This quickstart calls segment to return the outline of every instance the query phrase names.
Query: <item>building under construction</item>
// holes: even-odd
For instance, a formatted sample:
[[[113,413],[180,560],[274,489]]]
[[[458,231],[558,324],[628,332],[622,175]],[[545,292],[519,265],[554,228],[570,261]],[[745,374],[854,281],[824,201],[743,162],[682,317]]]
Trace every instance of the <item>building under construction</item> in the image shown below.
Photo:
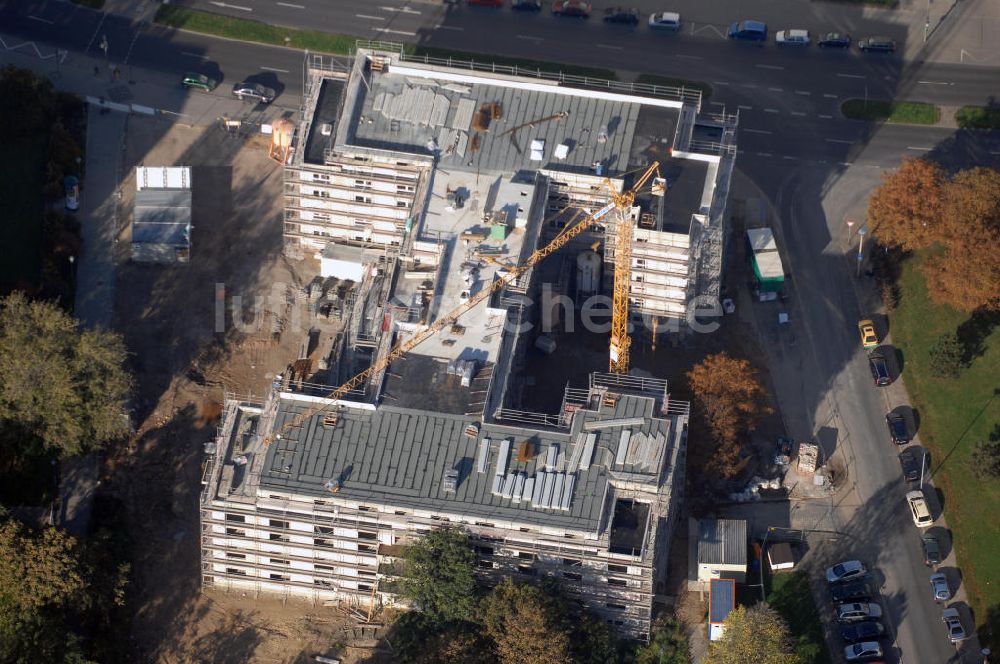
[[[436,527],[460,525],[472,536],[483,576],[559,577],[569,592],[632,638],[647,638],[655,595],[661,591],[683,482],[688,405],[670,398],[666,381],[617,373],[591,373],[587,385],[567,387],[556,413],[518,410],[512,366],[520,366],[534,338],[529,328],[534,264],[554,251],[591,258],[585,289],[610,291],[611,271],[598,266],[615,262],[618,223],[633,223],[630,313],[682,319],[685,302],[696,294],[717,295],[723,237],[722,218],[734,151],[735,116],[700,116],[698,92],[539,76],[467,63],[415,61],[379,45],[359,50],[348,71],[338,71],[322,58],[307,56],[303,120],[278,152],[286,167],[286,249],[314,252],[329,276],[357,281],[345,312],[345,330],[325,352],[322,374],[277,377],[260,400],[227,398],[218,436],[207,451],[201,507],[202,584],[368,607],[396,602],[387,567],[407,543]],[[658,163],[650,188],[639,188]],[[629,203],[616,210],[608,198]]]

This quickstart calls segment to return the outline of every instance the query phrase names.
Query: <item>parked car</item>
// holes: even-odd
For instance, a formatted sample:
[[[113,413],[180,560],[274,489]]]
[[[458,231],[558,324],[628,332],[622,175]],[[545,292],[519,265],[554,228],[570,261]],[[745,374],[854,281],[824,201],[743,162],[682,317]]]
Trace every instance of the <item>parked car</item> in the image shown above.
[[[542,8],[541,0],[512,0],[511,9],[517,11],[539,12]]]
[[[886,630],[883,624],[877,621],[868,621],[844,626],[839,629],[841,638],[850,643],[880,639],[886,637]]]
[[[915,490],[907,493],[906,498],[915,525],[919,528],[929,527],[934,521],[925,499],[923,492],[919,490]]]
[[[263,104],[268,104],[272,102],[276,95],[274,90],[259,84],[245,81],[245,82],[238,83],[233,86],[233,95],[242,100],[248,99]]]
[[[653,29],[673,30],[675,31],[681,29],[681,17],[679,13],[673,12],[660,12],[651,14],[648,20],[649,27]]]
[[[879,344],[879,339],[877,335],[873,321],[869,319],[864,319],[857,322],[863,348],[868,349],[875,349]]]
[[[875,352],[869,353],[869,363],[871,372],[876,386],[886,386],[890,385],[892,381],[885,358],[881,353]]]
[[[939,572],[930,576],[930,583],[932,587],[935,601],[938,602],[945,602],[952,598],[946,575]]]
[[[913,449],[906,449],[899,454],[899,460],[905,482],[917,481],[920,477],[921,473],[920,461]]]
[[[948,631],[948,635],[949,639],[952,643],[956,643],[966,639],[967,635],[962,624],[958,610],[954,608],[945,608],[942,613],[942,619],[945,624]]]
[[[850,47],[851,43],[851,38],[849,34],[833,32],[824,34],[818,41],[817,45],[822,48],[837,48],[846,49]]]
[[[74,175],[65,175],[63,181],[65,196],[65,201],[64,205],[66,210],[72,212],[78,211],[80,206],[80,201],[79,178]]]
[[[637,25],[639,21],[639,11],[633,8],[612,7],[605,10],[603,18],[604,22],[611,23],[633,25]]]
[[[775,41],[777,45],[782,46],[786,45],[797,46],[809,46],[811,39],[808,31],[803,29],[790,29],[779,31],[775,34]]]
[[[182,86],[189,89],[193,88],[208,92],[214,90],[218,84],[216,80],[202,74],[188,72],[184,76],[181,82]]]
[[[826,570],[826,576],[828,583],[832,584],[855,580],[865,577],[867,574],[867,569],[861,561],[857,560],[851,560],[842,562],[836,564]]]
[[[833,586],[831,590],[831,598],[835,603],[839,603],[857,600],[866,600],[872,597],[872,591],[868,584],[864,582],[853,582]]]
[[[853,662],[869,661],[876,658],[880,658],[884,655],[882,649],[879,643],[874,641],[869,641],[852,644],[844,648],[844,652],[846,661]]]
[[[729,27],[727,35],[731,39],[745,41],[753,41],[762,42],[767,40],[767,27],[765,23],[758,21],[748,20],[734,23]]]
[[[839,605],[837,612],[837,617],[840,622],[853,622],[869,620],[876,620],[882,617],[882,609],[878,604],[872,603],[847,603]]]
[[[941,553],[939,541],[935,537],[928,535],[922,536],[922,543],[924,554],[925,565],[931,566],[940,564],[941,560]]]
[[[894,41],[887,37],[881,36],[873,36],[859,41],[859,49],[864,52],[876,52],[893,53],[896,47]]]
[[[909,436],[905,419],[901,414],[895,412],[891,412],[886,415],[887,426],[890,434],[890,438],[892,442],[898,445],[904,445],[910,442],[911,438]]]
[[[583,18],[588,18],[592,11],[592,4],[583,0],[555,0],[552,7],[552,15],[561,16]]]

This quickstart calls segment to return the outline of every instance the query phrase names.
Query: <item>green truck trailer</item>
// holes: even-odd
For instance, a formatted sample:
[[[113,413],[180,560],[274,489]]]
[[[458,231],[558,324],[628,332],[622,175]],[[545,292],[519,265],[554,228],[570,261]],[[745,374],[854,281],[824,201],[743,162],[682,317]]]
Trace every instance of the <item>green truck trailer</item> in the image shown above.
[[[755,228],[747,231],[747,239],[750,252],[750,259],[757,287],[760,292],[780,292],[784,289],[785,272],[773,233],[770,228]]]

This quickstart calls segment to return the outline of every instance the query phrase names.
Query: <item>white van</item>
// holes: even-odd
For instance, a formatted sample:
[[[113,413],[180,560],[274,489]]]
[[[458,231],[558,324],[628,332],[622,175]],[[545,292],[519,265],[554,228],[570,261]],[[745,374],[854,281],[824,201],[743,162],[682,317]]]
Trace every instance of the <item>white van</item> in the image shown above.
[[[660,12],[651,14],[648,20],[649,27],[653,29],[661,29],[678,31],[681,27],[681,18],[679,13],[671,12]]]

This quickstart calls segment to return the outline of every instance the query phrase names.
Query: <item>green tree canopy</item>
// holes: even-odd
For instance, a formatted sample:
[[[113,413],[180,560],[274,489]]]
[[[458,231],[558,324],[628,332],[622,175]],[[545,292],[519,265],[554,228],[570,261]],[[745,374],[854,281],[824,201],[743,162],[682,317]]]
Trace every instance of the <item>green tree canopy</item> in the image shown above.
[[[638,647],[635,654],[635,664],[686,664],[690,661],[687,641],[680,626],[672,616],[663,615],[654,623],[649,642]]]
[[[468,542],[467,533],[457,528],[448,528],[430,532],[407,549],[404,555],[404,566],[399,582],[400,593],[415,602],[417,606],[436,622],[471,620],[474,616],[477,600],[475,577],[475,554]]]
[[[29,301],[23,294],[14,293],[0,301],[0,425],[13,424],[21,431],[37,437],[46,447],[55,448],[66,454],[76,454],[102,442],[126,434],[129,426],[125,409],[132,382],[123,365],[127,355],[121,336],[110,332],[83,330],[72,317],[51,303]]]
[[[727,616],[724,634],[720,640],[712,642],[705,664],[804,664],[795,650],[788,626],[779,614],[772,607],[762,603],[749,607],[738,607]]]
[[[508,578],[504,578],[483,601],[481,606],[482,620],[486,633],[493,639],[498,660],[503,664],[568,664],[573,661],[570,650],[570,632],[565,622],[561,608],[552,596],[537,586],[515,584]]]

